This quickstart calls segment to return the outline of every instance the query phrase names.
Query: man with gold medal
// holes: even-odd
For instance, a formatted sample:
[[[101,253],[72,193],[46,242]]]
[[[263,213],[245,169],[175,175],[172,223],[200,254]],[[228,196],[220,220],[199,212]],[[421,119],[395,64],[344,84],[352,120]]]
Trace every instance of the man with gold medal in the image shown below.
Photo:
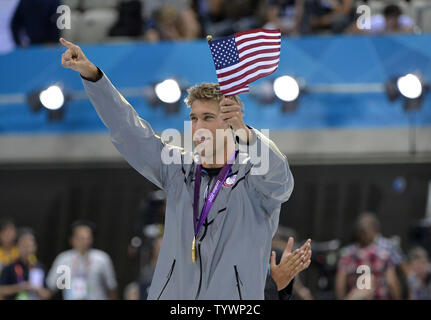
[[[100,118],[109,129],[112,143],[133,168],[166,193],[166,210],[163,240],[149,293],[147,299],[207,299],[264,299],[264,289],[269,270],[272,237],[277,229],[281,204],[289,199],[293,189],[293,179],[286,157],[267,136],[243,122],[243,104],[237,95],[227,97],[221,93],[219,85],[214,83],[203,83],[190,88],[185,102],[190,109],[191,132],[194,146],[193,152],[165,143],[152,129],[149,123],[141,118],[100,69],[90,62],[79,47],[61,38],[60,42],[68,49],[62,56],[62,65],[80,73],[86,91]],[[308,242],[303,248],[285,256],[277,269],[282,270],[282,264],[287,265],[294,263],[294,269],[297,273],[308,264],[309,256],[303,252],[310,246]],[[166,161],[166,155],[175,161]]]

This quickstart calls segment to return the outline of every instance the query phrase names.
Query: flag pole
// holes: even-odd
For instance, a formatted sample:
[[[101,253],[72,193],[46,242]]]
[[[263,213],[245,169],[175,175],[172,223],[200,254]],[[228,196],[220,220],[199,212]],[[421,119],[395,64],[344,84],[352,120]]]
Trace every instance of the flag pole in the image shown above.
[[[212,35],[207,35],[206,38],[206,39],[209,43],[212,39]]]

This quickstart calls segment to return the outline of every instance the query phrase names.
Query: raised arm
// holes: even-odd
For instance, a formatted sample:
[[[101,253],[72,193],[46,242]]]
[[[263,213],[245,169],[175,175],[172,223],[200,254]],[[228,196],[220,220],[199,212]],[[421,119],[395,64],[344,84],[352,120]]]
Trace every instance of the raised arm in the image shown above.
[[[175,175],[181,173],[181,163],[167,165],[162,162],[161,155],[163,148],[169,148],[176,152],[182,153],[182,149],[172,146],[166,145],[161,141],[160,137],[155,134],[148,122],[140,118],[134,109],[112,84],[103,72],[87,59],[80,47],[61,38],[60,41],[68,50],[62,55],[62,65],[80,73],[83,78],[83,83],[87,93],[100,118],[103,122],[110,130],[111,140],[117,149],[132,167],[160,188],[166,188]]]

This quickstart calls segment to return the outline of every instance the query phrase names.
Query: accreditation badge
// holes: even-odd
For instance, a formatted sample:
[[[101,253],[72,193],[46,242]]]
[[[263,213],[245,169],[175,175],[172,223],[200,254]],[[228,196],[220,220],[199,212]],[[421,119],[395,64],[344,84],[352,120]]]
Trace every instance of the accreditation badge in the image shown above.
[[[69,291],[68,299],[73,300],[84,300],[88,299],[88,291],[87,280],[83,277],[73,277],[71,280],[71,289],[67,291]]]

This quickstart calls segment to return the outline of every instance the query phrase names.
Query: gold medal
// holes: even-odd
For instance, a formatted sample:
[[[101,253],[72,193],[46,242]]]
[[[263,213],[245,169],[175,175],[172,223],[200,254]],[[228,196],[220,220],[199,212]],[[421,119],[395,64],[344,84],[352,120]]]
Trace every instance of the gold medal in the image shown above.
[[[192,244],[192,259],[193,263],[196,263],[196,239],[194,236]]]

